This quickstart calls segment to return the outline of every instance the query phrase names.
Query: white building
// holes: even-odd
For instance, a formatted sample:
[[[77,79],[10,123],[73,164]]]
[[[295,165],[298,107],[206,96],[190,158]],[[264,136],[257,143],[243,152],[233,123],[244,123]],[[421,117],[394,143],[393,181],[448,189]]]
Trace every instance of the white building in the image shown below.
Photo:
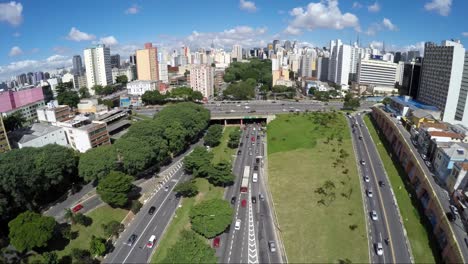
[[[403,80],[404,70],[405,62],[404,61],[400,61],[397,66],[396,77],[395,82],[397,82],[401,87]]]
[[[328,76],[329,76],[328,80],[337,84],[343,85],[344,84],[348,84],[350,71],[351,67],[351,46],[343,44],[339,39],[336,42],[331,40],[330,46],[330,50],[331,54],[330,58]]]
[[[88,87],[90,88],[96,85],[100,85],[104,86],[112,84],[112,72],[110,58],[110,49],[104,45],[101,44],[94,47],[88,48],[84,50],[84,58],[86,70],[87,82]],[[94,89],[89,89],[90,94],[94,95]]]
[[[169,83],[168,70],[168,65],[164,55],[160,51],[158,54],[158,59],[159,63],[158,66],[159,76],[159,80],[163,82],[164,83]]]
[[[68,146],[67,138],[65,132],[63,128],[42,123],[34,123],[30,129],[21,131],[22,137],[18,140],[17,144],[19,148],[28,147],[42,147],[49,144],[57,144],[63,146]]]
[[[127,88],[129,96],[130,95],[138,96],[142,96],[146,91],[153,91],[158,90],[158,82],[156,81],[149,81],[138,80],[127,83]]]
[[[113,83],[116,83],[116,78],[119,76],[126,76],[129,82],[135,80],[136,78],[136,69],[135,65],[130,65],[126,67],[116,68],[112,68],[112,77]]]
[[[237,61],[241,61],[242,59],[242,46],[237,44],[233,45],[233,48],[231,53],[231,57],[232,59],[236,59]]]
[[[62,105],[54,106],[53,103],[49,102],[48,105],[37,109],[37,116],[39,121],[42,122],[54,123],[59,122],[66,121],[64,120],[70,119],[70,107],[66,105]]]
[[[465,60],[465,49],[460,42],[448,41],[443,41],[441,45],[429,42],[425,43],[424,58],[422,65],[419,88],[417,97],[421,102],[438,107],[442,112],[442,120],[451,123],[462,123],[468,126],[468,115],[464,115],[468,110],[468,104],[466,104],[467,94],[467,89],[460,89],[462,82],[462,77]]]
[[[370,84],[374,86],[394,87],[396,79],[397,71],[397,66],[398,64],[391,62],[380,60],[362,60],[358,65],[358,71],[357,82],[360,84]]]
[[[79,152],[83,153],[90,149],[103,145],[110,145],[110,139],[106,124],[105,122],[95,121],[92,122],[87,118],[83,116],[76,116],[73,120],[69,120],[64,122],[58,122],[57,126],[63,127],[66,133],[68,141],[71,147]]]
[[[201,92],[205,98],[209,98],[213,96],[214,92],[214,68],[207,64],[194,65],[192,64],[190,68],[190,85],[193,90]]]

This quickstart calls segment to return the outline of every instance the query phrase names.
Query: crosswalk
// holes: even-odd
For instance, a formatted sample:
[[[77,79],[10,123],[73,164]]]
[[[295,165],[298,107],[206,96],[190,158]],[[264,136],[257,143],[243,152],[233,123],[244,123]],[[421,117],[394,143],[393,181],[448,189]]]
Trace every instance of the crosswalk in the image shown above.
[[[171,181],[171,179],[183,166],[183,162],[182,159],[171,166],[163,172],[159,174],[159,177],[155,177],[151,179],[151,182],[145,184],[149,184],[151,190],[147,196],[144,198],[147,198],[143,200],[143,204],[147,202],[152,197],[161,189],[165,186],[167,182]],[[176,182],[176,180],[172,179],[172,182]]]

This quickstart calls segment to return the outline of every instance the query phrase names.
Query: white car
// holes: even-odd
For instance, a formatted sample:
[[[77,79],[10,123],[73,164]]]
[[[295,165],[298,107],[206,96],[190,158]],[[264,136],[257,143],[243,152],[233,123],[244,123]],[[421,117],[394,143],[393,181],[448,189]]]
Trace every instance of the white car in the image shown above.
[[[458,210],[454,205],[451,205],[449,206],[450,210],[454,213],[452,214],[458,215],[459,214]]]
[[[152,235],[146,245],[148,247],[146,248],[151,248],[153,247],[156,240],[156,239],[155,235]]]
[[[371,213],[371,218],[373,221],[377,221],[378,220],[378,216],[375,210],[372,210]]]
[[[370,182],[370,180],[368,176],[364,176],[364,181],[366,182]]]
[[[373,193],[371,189],[367,189],[369,190],[366,190],[366,193],[368,197],[373,197]]]
[[[379,243],[374,244],[376,253],[378,256],[382,256],[383,254],[383,250],[382,243],[379,242]]]
[[[363,160],[360,161],[361,165],[363,165],[363,166],[367,163]]]
[[[237,219],[235,225],[235,230],[240,230],[241,222],[241,220],[239,219]]]

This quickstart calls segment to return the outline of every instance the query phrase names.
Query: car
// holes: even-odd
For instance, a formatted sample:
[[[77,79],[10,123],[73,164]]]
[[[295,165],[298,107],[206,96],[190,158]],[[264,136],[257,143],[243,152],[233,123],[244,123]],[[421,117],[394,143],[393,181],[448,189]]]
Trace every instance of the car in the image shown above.
[[[431,168],[432,165],[431,162],[426,160],[425,163],[428,168]]]
[[[128,239],[126,243],[125,244],[129,246],[133,246],[134,242],[135,243],[137,236],[136,234],[132,234]]]
[[[361,165],[364,165],[362,166],[366,165],[366,162],[364,160],[362,160],[360,161]]]
[[[165,187],[165,188],[166,193],[169,189],[169,186],[167,184]]]
[[[276,245],[274,241],[269,241],[268,243],[270,251],[271,252],[273,253],[276,252]]]
[[[451,211],[452,211],[454,215],[458,215],[458,213],[459,215],[458,210],[454,205],[450,205],[449,207]]]
[[[255,113],[257,111],[255,110],[250,110],[249,113]]]
[[[231,199],[231,204],[235,204],[236,200],[236,198],[234,195]]]
[[[383,250],[382,243],[379,242],[375,244],[374,245],[376,253],[378,256],[382,256],[383,254]]]
[[[385,185],[385,183],[384,182],[380,180],[379,182],[379,186],[382,187],[386,186]]]
[[[260,162],[260,158],[258,156],[256,159],[256,163],[259,163]]]
[[[290,111],[289,109],[289,112],[293,112],[295,111],[291,109]]]
[[[153,215],[154,211],[155,213],[156,207],[152,206],[151,206],[148,212],[149,215]]]
[[[378,220],[378,216],[376,211],[374,210],[373,210],[370,212],[371,218],[373,221],[377,221]]]
[[[284,112],[288,111],[287,110],[283,108],[282,111]]]
[[[251,197],[252,203],[256,203],[257,200],[255,196],[253,196]]]
[[[154,245],[156,240],[156,236],[155,235],[151,235],[151,236],[149,240],[146,245],[148,249],[149,248],[152,248]]]
[[[426,155],[421,153],[422,154],[420,154],[423,160],[426,160],[427,156]]]
[[[220,237],[218,236],[219,237],[215,237],[213,240],[213,248],[219,248],[220,244]]]
[[[373,193],[371,189],[367,189],[366,192],[367,196],[369,197],[373,197]]]
[[[235,230],[240,230],[241,222],[241,220],[239,219],[237,219],[235,225]]]
[[[262,201],[264,201],[265,198],[264,197],[260,192],[259,197],[259,199]]]
[[[367,175],[363,177],[365,182],[370,182],[370,179]]]
[[[362,140],[363,137],[361,136],[357,137],[360,139],[358,140]]]
[[[252,156],[252,152],[249,152],[249,156]]]
[[[243,146],[243,142],[240,142],[239,146],[242,147]]]
[[[72,208],[72,212],[75,213],[79,211],[83,208],[83,205],[82,204],[78,204]]]
[[[238,149],[237,155],[241,155],[241,152],[243,151],[239,150]]]
[[[258,174],[254,172],[253,174],[252,181],[254,183],[258,182]]]
[[[254,165],[254,171],[258,171],[258,165]]]
[[[448,219],[450,222],[454,222],[456,219],[455,215],[451,212],[447,212],[446,215]]]
[[[243,199],[241,202],[242,207],[246,207],[247,203],[246,199]]]

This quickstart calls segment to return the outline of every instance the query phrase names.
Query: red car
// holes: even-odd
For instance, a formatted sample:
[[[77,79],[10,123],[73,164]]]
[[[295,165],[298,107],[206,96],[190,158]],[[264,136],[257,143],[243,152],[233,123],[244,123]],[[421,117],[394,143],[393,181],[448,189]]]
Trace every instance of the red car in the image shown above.
[[[251,139],[252,143],[253,142],[255,141],[255,137],[252,136]]]
[[[247,202],[244,198],[241,202],[242,207],[246,207]]]
[[[220,242],[220,237],[215,237],[213,241],[213,247],[215,248],[219,248]]]
[[[72,208],[72,212],[75,213],[81,210],[83,207],[81,204],[79,204],[77,205]]]

